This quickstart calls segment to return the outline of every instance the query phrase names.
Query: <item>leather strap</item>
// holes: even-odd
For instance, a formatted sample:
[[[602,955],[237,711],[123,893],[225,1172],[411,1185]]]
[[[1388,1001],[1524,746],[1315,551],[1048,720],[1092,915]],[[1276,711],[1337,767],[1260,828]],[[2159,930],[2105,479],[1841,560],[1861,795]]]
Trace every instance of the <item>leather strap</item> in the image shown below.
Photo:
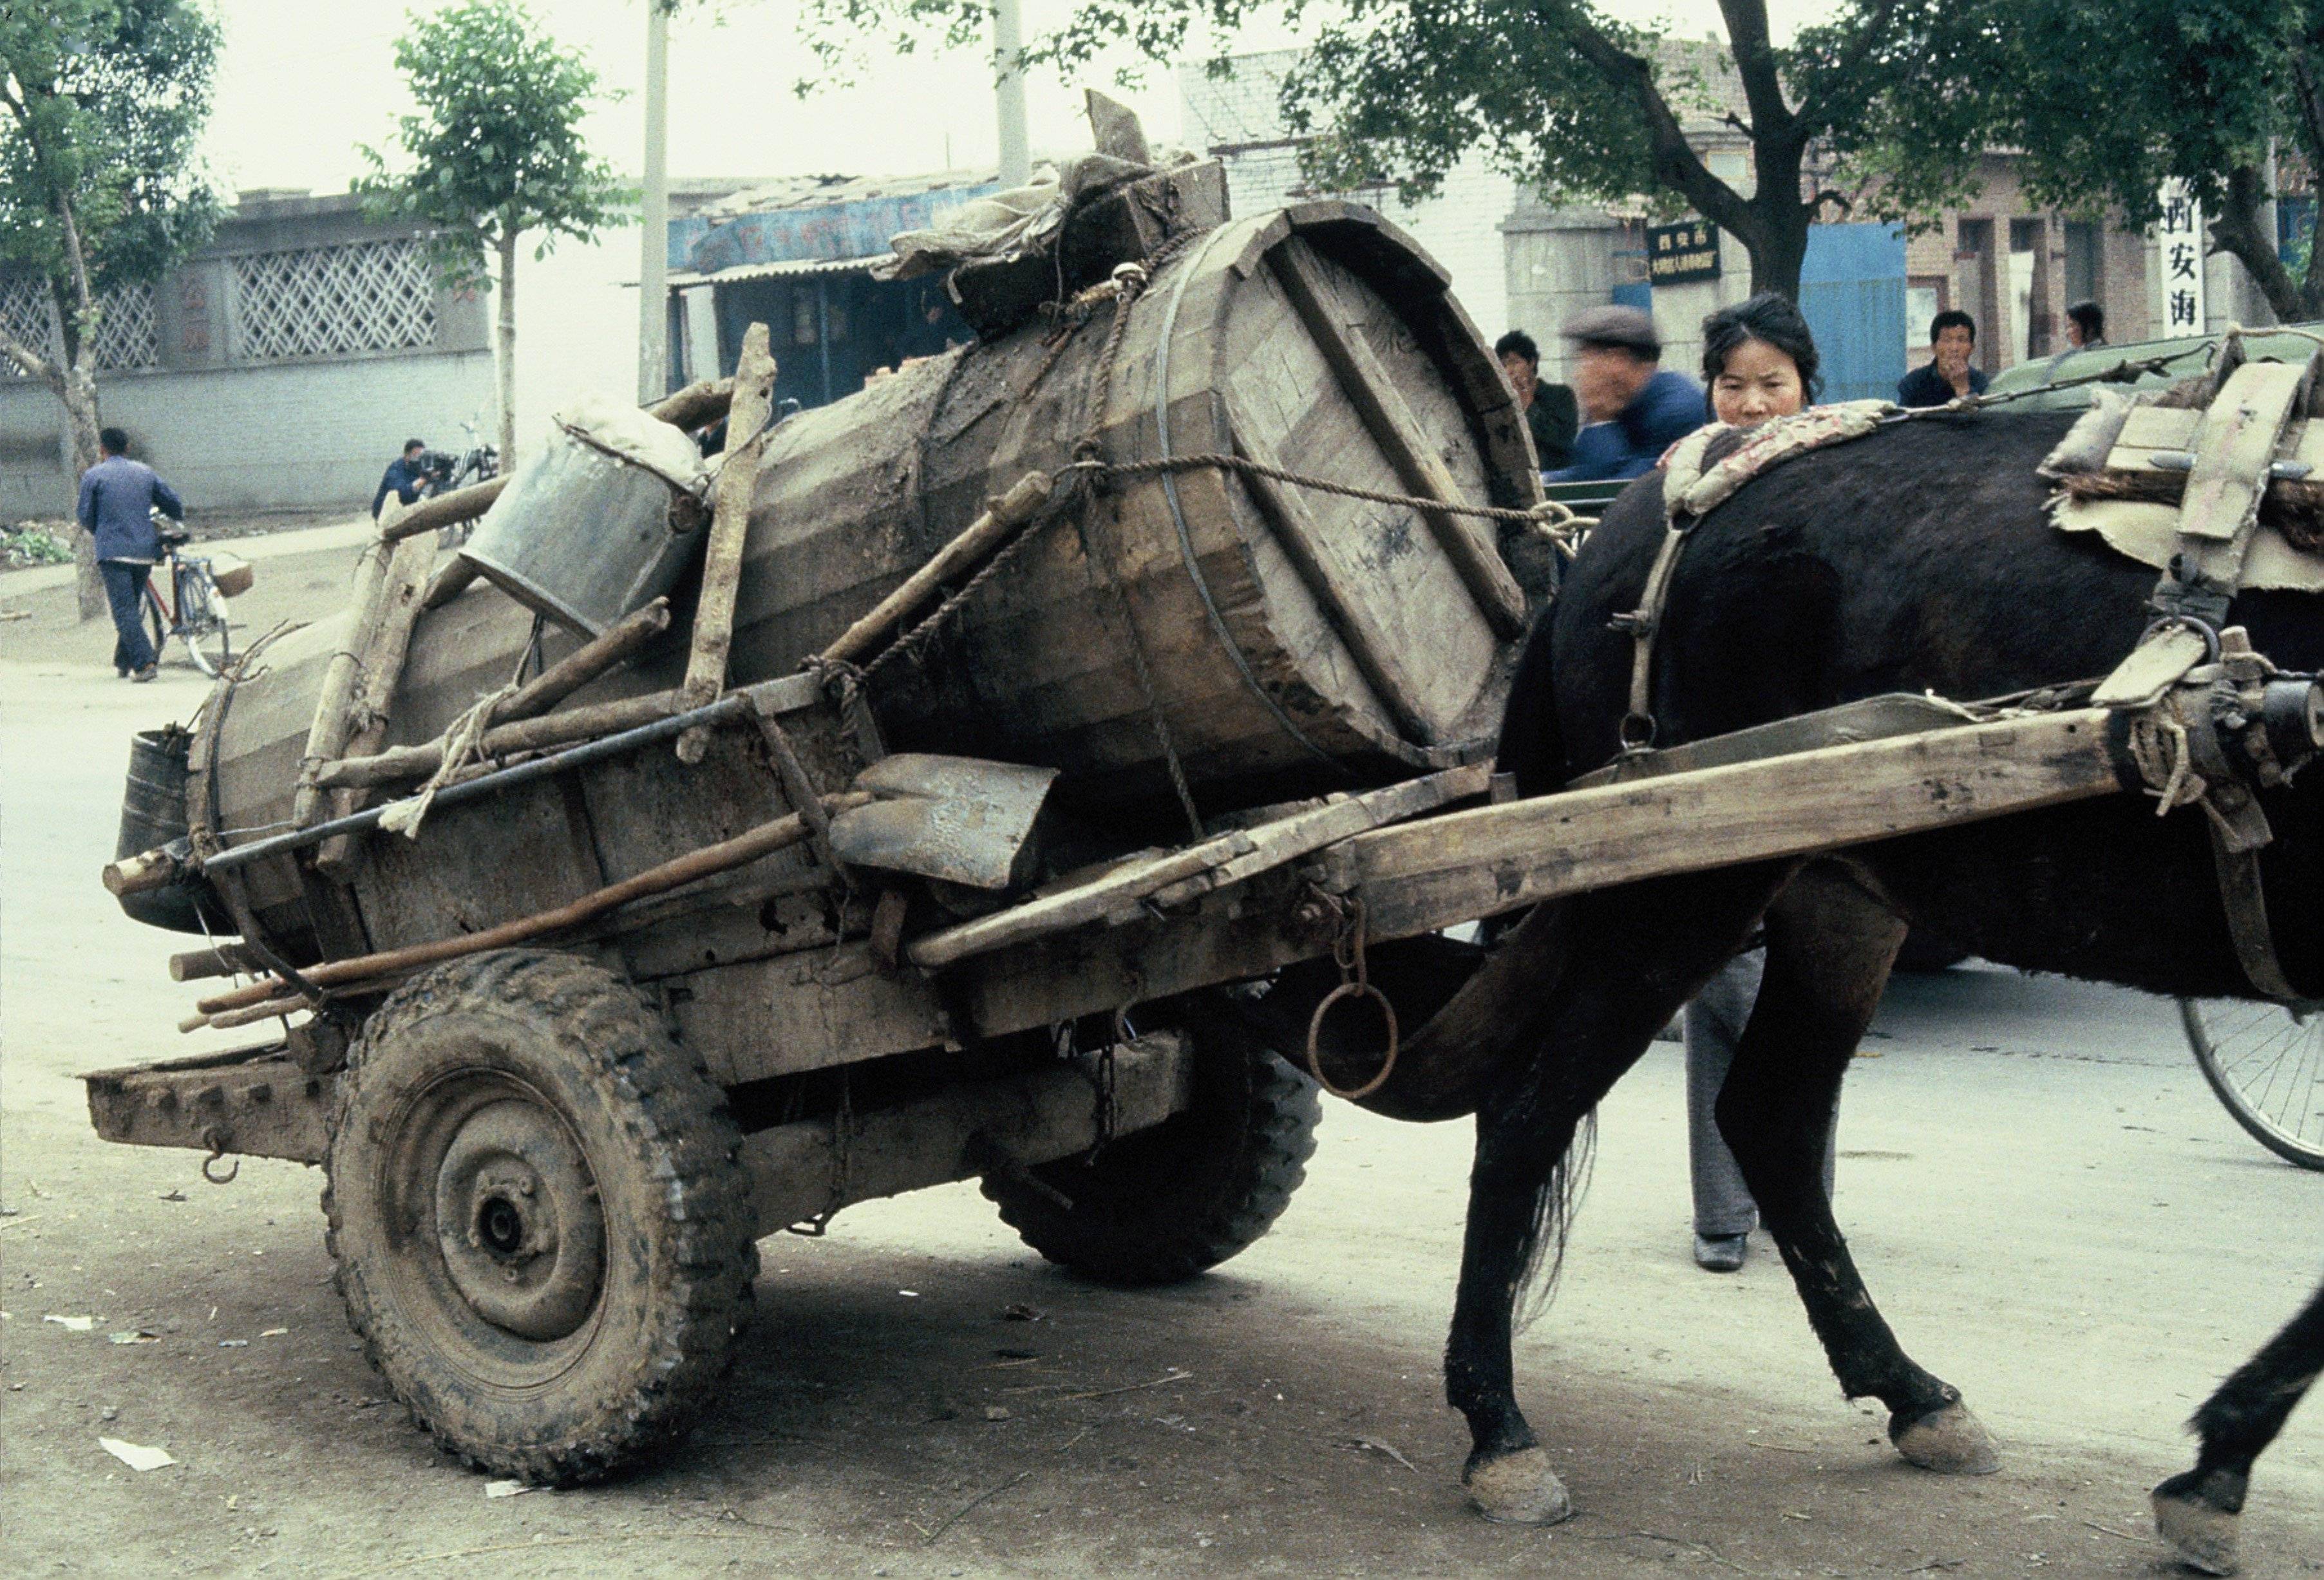
[[[1655,638],[1679,557],[1695,519],[1683,518],[1670,521],[1636,609],[1612,617],[1613,628],[1629,632],[1634,641],[1628,712],[1618,729],[1625,756],[1651,749],[1657,728],[1652,710],[1652,667]]]
[[[2241,968],[2254,988],[2267,997],[2284,1002],[2301,1002],[2301,996],[2290,984],[2275,950],[2268,917],[2256,850],[2234,848],[2220,820],[2208,819],[2217,874],[2227,924]]]

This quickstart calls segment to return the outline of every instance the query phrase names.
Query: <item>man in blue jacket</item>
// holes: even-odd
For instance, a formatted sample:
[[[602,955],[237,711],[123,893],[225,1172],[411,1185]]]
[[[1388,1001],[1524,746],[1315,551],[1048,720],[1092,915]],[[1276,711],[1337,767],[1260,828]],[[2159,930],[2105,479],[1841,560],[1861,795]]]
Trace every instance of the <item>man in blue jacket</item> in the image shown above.
[[[147,683],[156,676],[158,657],[143,628],[142,598],[150,571],[160,556],[161,544],[150,512],[157,503],[168,517],[181,519],[185,510],[179,496],[146,464],[126,457],[127,437],[121,428],[107,427],[99,433],[100,459],[80,479],[78,514],[80,525],[90,532],[117,633],[114,661],[117,675]]]
[[[1571,376],[1585,423],[1574,439],[1570,464],[1545,474],[1553,482],[1631,479],[1651,471],[1669,446],[1709,420],[1703,390],[1684,375],[1660,368],[1661,345],[1651,316],[1637,308],[1610,305],[1590,308],[1566,323],[1561,334],[1577,347]]]

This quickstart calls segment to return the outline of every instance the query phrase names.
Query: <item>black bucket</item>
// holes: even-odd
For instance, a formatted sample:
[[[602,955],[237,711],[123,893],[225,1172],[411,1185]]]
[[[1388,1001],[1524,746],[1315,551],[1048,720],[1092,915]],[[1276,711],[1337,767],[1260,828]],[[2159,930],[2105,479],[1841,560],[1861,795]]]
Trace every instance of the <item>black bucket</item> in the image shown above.
[[[140,731],[134,739],[115,859],[124,859],[186,839],[189,825],[188,801],[189,733],[172,724],[159,730]],[[235,924],[206,884],[197,880],[118,897],[123,911],[136,922],[168,930],[191,933],[237,932]]]

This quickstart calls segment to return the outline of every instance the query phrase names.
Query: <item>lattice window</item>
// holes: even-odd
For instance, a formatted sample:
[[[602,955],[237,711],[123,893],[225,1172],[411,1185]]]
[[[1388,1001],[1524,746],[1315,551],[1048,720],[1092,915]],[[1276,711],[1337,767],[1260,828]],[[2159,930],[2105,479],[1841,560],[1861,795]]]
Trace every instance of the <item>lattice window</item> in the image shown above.
[[[52,343],[45,288],[35,280],[0,280],[0,330],[37,352],[52,354]],[[19,378],[27,376],[13,359],[0,358],[0,377]]]
[[[232,265],[243,359],[257,361],[336,355],[368,351],[411,348],[429,344],[435,336],[434,280],[420,243],[397,239],[236,257]]]
[[[106,292],[99,302],[100,313],[94,348],[96,366],[102,370],[147,369],[159,363],[159,338],[152,287],[142,284],[118,287]]]

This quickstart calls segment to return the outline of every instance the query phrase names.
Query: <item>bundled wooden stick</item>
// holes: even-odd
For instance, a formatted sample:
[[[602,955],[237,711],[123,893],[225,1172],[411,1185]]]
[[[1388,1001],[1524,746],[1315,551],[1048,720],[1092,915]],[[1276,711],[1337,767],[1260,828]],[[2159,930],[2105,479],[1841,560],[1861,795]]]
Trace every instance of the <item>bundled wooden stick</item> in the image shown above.
[[[2259,521],[2278,530],[2293,547],[2310,553],[2324,547],[2324,482],[2280,480],[2270,482],[2261,501]],[[2061,481],[2062,491],[2078,501],[2119,500],[2178,506],[2183,500],[2189,473],[2154,470],[2107,470],[2070,474]]]
[[[537,719],[573,693],[629,659],[668,629],[670,620],[667,600],[657,599],[569,654],[505,699],[492,712],[493,729],[478,745],[483,756],[571,742],[598,732],[649,722],[677,710],[667,693],[652,698],[628,699],[570,711],[545,721]],[[318,770],[317,783],[334,788],[364,786],[425,777],[440,768],[447,742],[442,736],[432,741],[364,757],[348,757]],[[558,734],[555,739],[519,738],[504,727],[530,720],[546,725],[556,720],[576,721],[558,729],[583,728],[581,734]]]
[[[724,687],[732,641],[733,616],[758,459],[770,431],[766,427],[778,367],[769,349],[769,332],[764,323],[752,323],[743,336],[728,414],[727,447],[714,487],[712,520],[694,623],[692,650],[680,694],[687,706],[701,706],[714,700]],[[679,758],[690,764],[702,760],[709,732],[699,728],[685,730],[676,746]]]
[[[796,813],[773,820],[733,838],[687,854],[558,906],[475,932],[321,964],[301,971],[304,981],[316,988],[341,986],[400,973],[488,950],[505,947],[577,925],[614,908],[742,866],[805,840],[809,831],[806,821]],[[206,1024],[218,1024],[218,1015],[276,1001],[290,989],[287,982],[272,978],[201,1000],[197,1005]],[[836,813],[874,799],[867,793],[849,792],[825,798],[825,811]]]

